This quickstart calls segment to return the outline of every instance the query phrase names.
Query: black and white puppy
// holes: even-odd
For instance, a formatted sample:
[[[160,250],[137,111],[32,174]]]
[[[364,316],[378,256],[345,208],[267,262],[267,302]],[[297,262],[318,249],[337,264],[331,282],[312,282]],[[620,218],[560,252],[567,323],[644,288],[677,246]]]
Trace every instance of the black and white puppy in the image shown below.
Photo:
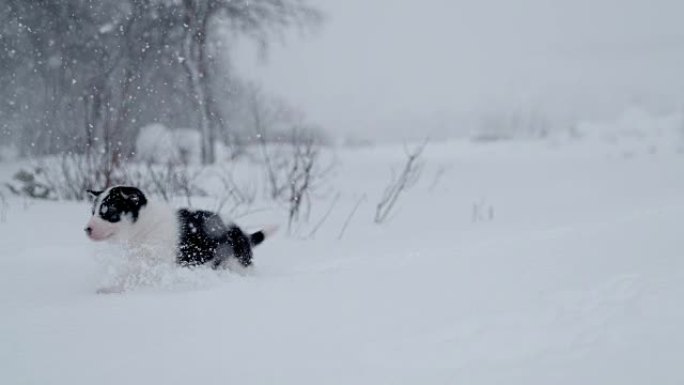
[[[215,269],[234,258],[244,267],[252,265],[252,248],[262,242],[270,231],[262,230],[247,235],[234,223],[227,224],[215,213],[201,210],[175,209],[161,203],[149,201],[139,188],[128,186],[114,186],[102,191],[88,191],[94,199],[91,218],[84,229],[90,239],[96,241],[108,240],[125,244],[129,246],[151,250],[165,258],[171,258],[181,266],[191,266],[209,264]]]

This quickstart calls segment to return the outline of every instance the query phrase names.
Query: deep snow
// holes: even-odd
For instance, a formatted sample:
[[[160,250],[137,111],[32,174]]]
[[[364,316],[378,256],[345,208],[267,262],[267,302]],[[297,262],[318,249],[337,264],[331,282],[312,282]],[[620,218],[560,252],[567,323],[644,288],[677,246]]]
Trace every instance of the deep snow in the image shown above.
[[[95,293],[125,261],[115,247],[90,244],[81,231],[90,213],[87,203],[27,202],[13,198],[0,231],[0,383],[5,384],[384,384],[681,384],[684,380],[681,358],[684,353],[684,307],[684,269],[682,233],[684,226],[684,161],[680,143],[668,137],[603,143],[598,141],[476,144],[464,142],[430,144],[425,153],[425,168],[421,181],[403,197],[389,223],[379,226],[372,224],[374,206],[392,167],[400,165],[403,154],[401,145],[338,150],[338,164],[330,191],[340,191],[340,202],[312,240],[278,234],[256,250],[256,269],[248,274],[168,269],[149,275],[150,281],[121,295],[99,295]],[[246,226],[285,221],[282,215],[269,210],[239,219]],[[337,237],[344,220],[363,193],[367,195],[341,241]],[[321,202],[312,216],[313,223],[328,207]],[[474,209],[487,213],[474,221]]]

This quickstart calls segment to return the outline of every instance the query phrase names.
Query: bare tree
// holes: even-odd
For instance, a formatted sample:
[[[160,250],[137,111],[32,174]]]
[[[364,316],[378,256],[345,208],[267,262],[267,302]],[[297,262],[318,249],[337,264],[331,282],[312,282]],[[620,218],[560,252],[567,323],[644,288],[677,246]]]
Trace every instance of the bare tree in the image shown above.
[[[216,24],[222,25],[234,31],[255,38],[264,46],[269,36],[291,26],[303,26],[321,22],[321,13],[300,0],[260,0],[244,1],[218,0],[182,0],[183,23],[185,33],[181,59],[194,95],[202,136],[202,160],[205,164],[214,162],[215,158],[213,145],[216,134],[216,126],[218,118],[216,103],[212,93],[212,74],[209,70],[212,58],[209,47],[212,36],[218,29]]]
[[[395,206],[400,195],[415,184],[418,180],[421,174],[422,166],[420,158],[427,144],[427,140],[410,151],[405,145],[405,151],[406,159],[403,167],[399,175],[394,172],[379,201],[376,206],[376,210],[374,222],[378,224],[385,222]]]

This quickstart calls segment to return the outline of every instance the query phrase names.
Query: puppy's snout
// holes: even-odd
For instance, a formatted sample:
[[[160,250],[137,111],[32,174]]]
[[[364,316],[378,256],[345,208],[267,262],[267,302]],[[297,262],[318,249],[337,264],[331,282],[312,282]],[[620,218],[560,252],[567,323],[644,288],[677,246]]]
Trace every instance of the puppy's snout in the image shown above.
[[[85,233],[89,236],[91,235],[93,230],[92,227],[89,226],[84,229]]]

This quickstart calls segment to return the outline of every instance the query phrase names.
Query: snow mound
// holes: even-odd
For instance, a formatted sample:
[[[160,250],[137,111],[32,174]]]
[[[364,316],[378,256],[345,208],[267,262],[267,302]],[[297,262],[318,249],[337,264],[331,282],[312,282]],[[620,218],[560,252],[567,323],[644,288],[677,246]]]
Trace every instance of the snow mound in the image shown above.
[[[200,133],[195,130],[189,129],[170,129],[163,125],[158,123],[154,123],[149,125],[142,127],[136,140],[136,158],[141,161],[146,163],[169,164],[198,164],[200,161],[200,144],[201,138]]]

